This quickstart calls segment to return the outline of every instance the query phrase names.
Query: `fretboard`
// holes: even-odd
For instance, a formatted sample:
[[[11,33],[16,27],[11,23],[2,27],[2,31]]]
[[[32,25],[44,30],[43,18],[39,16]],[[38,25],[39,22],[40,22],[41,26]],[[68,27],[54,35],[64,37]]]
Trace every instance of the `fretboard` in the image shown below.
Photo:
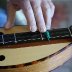
[[[41,33],[37,31],[38,32],[26,32],[22,33],[24,32],[20,33],[9,34],[5,34],[1,32],[0,35],[0,46],[3,45],[9,45],[23,43],[28,43],[40,41],[47,41],[48,40],[45,34],[43,33]],[[48,31],[50,35],[50,40],[60,39],[71,38],[72,40],[72,25],[70,28],[66,28],[56,29],[48,30]]]

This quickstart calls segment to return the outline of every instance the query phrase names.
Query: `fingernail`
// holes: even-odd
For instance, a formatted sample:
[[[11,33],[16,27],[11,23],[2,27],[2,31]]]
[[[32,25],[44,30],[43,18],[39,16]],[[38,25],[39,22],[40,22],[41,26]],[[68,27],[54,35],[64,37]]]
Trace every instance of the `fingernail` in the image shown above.
[[[51,26],[46,26],[46,30],[50,30],[51,28]]]
[[[46,27],[44,28],[40,27],[42,28],[39,28],[39,31],[42,32],[46,32]]]
[[[30,29],[31,32],[35,32],[37,29],[37,27],[33,26],[31,26]]]
[[[51,28],[51,23],[49,24],[50,23],[46,24],[46,30],[50,30]]]
[[[49,19],[48,20],[46,24],[46,29],[49,30],[51,29],[52,19],[51,18]]]

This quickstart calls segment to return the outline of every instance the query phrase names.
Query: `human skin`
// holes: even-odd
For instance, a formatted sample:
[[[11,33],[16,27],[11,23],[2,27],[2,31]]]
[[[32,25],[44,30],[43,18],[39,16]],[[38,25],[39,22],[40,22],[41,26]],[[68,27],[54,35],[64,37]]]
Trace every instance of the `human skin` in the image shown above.
[[[51,28],[51,24],[53,15],[54,15],[55,7],[51,0],[9,0],[7,8],[8,8],[8,21],[6,25],[5,26],[6,29],[8,29],[12,27],[13,25],[14,27],[15,14],[18,9],[22,9],[24,14],[25,14],[27,21],[30,31],[35,32],[37,30],[41,31],[39,32],[44,32],[49,29]]]

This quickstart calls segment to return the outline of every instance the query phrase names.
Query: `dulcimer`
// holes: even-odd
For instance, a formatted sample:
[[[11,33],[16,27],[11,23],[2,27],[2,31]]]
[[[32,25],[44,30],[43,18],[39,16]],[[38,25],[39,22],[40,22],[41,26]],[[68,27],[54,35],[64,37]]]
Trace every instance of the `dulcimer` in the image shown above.
[[[48,72],[56,68],[64,63],[71,58],[72,54],[71,55],[72,51],[72,26],[71,26],[68,28],[53,29],[46,31],[48,32],[43,33],[37,32],[39,31],[35,32],[29,32],[29,30],[24,26],[25,27],[16,26],[9,30],[0,29],[0,72]]]
[[[72,26],[71,26],[67,28],[53,29],[46,31],[48,32],[43,33],[37,32],[39,31],[32,33],[34,32],[30,32],[22,26],[23,27],[15,27],[9,30],[0,29],[0,72],[50,72],[54,69],[60,66],[67,61],[72,57]],[[58,8],[59,10],[61,9],[59,8]],[[62,12],[62,7],[61,10]],[[56,20],[58,21],[57,18]],[[61,14],[60,16],[62,16]]]
[[[19,45],[24,47],[31,46],[35,45],[34,46],[40,45],[43,44],[41,45],[46,44],[50,44],[59,43],[68,42],[72,42],[72,26],[68,27],[70,28],[65,28],[55,29],[47,30],[47,32],[43,33],[37,32],[39,31],[35,32],[23,32],[17,33],[5,34],[2,32],[0,32],[0,47],[4,48],[2,47],[6,46],[5,47],[7,46],[7,48],[12,47],[13,48],[16,44],[16,47],[18,43],[19,44],[18,46],[19,48]]]

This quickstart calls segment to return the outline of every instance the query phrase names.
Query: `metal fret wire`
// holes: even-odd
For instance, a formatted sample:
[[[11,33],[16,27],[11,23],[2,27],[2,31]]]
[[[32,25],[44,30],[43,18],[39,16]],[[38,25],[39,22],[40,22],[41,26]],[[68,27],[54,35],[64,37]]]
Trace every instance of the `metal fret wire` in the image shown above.
[[[14,32],[15,43],[17,43],[16,34]]]
[[[2,35],[2,40],[4,45],[4,35]]]

